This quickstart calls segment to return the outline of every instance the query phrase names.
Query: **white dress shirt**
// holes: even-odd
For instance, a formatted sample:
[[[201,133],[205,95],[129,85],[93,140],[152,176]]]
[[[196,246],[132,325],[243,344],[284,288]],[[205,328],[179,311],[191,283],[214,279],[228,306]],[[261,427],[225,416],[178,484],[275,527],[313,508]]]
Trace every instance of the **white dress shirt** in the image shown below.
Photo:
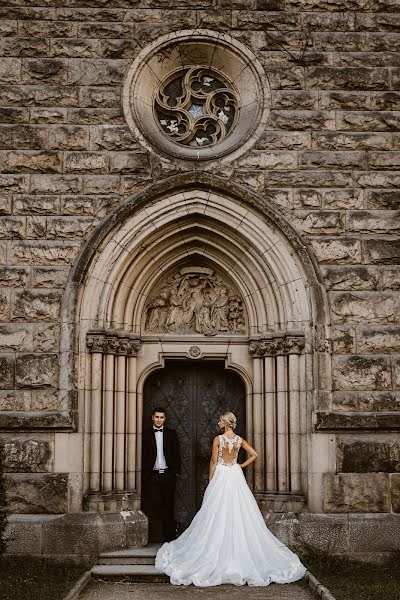
[[[153,470],[163,470],[167,469],[167,466],[163,450],[163,428],[159,432],[155,431],[154,432],[156,442],[157,452],[156,460],[154,465]]]

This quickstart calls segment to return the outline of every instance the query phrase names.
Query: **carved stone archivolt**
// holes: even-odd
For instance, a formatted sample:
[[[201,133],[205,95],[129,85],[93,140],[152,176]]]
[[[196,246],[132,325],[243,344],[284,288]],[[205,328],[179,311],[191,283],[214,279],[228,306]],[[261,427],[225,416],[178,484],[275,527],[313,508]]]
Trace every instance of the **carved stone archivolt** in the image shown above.
[[[250,341],[249,346],[249,353],[255,357],[259,357],[290,354],[298,354],[303,351],[305,344],[305,340],[303,336],[297,336],[289,335],[285,337],[272,337],[255,339]]]
[[[236,119],[240,101],[238,93],[230,82],[221,74],[207,67],[196,66],[189,69],[183,69],[178,72],[168,76],[160,85],[155,96],[155,112],[162,131],[167,136],[176,143],[197,147],[213,145],[223,140],[229,133]]]
[[[102,332],[88,332],[86,340],[86,346],[90,353],[99,353],[136,356],[140,350],[141,346],[141,340],[136,336],[131,335],[125,332],[104,331]]]
[[[145,332],[150,333],[199,333],[208,336],[213,336],[221,333],[238,334],[243,334],[246,329],[245,312],[242,298],[232,287],[211,269],[199,267],[182,268],[178,273],[165,280],[157,293],[146,306]]]

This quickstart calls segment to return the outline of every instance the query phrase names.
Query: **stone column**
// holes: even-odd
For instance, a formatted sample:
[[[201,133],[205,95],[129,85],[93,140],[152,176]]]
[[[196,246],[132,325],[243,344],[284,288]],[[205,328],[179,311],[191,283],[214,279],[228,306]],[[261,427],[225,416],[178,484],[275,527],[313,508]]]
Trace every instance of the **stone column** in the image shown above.
[[[91,396],[88,411],[90,415],[89,443],[84,445],[89,451],[89,456],[84,458],[89,465],[89,492],[100,492],[101,484],[101,446],[102,424],[102,398],[103,376],[103,353],[106,347],[106,339],[104,335],[98,334],[88,334],[86,342],[91,359],[91,381],[90,392]]]
[[[289,491],[288,480],[288,448],[289,438],[288,415],[287,371],[287,356],[280,354],[276,357],[276,384],[277,428],[276,432],[277,442],[277,469],[278,489],[281,493]],[[282,347],[277,351],[282,353]]]
[[[127,422],[126,450],[127,458],[127,487],[129,491],[137,491],[137,483],[136,478],[137,464],[136,466],[137,458],[136,445],[138,437],[137,402],[137,394],[136,390],[137,386],[137,360],[136,356],[129,356],[127,370]]]
[[[116,381],[115,404],[115,430],[114,434],[115,446],[114,464],[115,482],[114,486],[116,491],[122,491],[126,489],[125,476],[125,442],[126,402],[126,356],[122,355],[116,356]]]
[[[102,435],[102,492],[111,493],[113,486],[113,450],[114,414],[114,354],[106,353],[104,359],[104,376],[103,399],[103,412]]]
[[[290,473],[289,490],[292,492],[300,492],[302,487],[301,482],[301,456],[302,452],[301,445],[300,399],[300,395],[301,383],[300,378],[302,370],[300,370],[300,363],[301,359],[300,354],[304,346],[304,340],[297,338],[288,337],[285,341],[286,349],[288,353],[288,371],[289,393],[289,457]]]
[[[254,447],[260,458],[263,456],[264,448],[263,437],[264,439],[264,398],[263,389],[264,369],[263,360],[260,356],[254,359],[253,368],[254,377],[253,398],[253,441]],[[264,466],[262,460],[257,460],[254,464],[254,492],[262,491],[265,489]]]
[[[263,472],[259,472],[255,491],[260,491],[260,483],[264,481],[264,490],[268,492],[282,493],[299,492],[301,488],[301,436],[302,426],[300,406],[300,379],[304,376],[300,353],[304,346],[304,336],[285,334],[275,334],[250,341],[249,352],[254,356],[254,391],[263,388],[262,406],[258,406],[258,398],[255,392],[253,415],[257,420],[262,416],[262,433],[264,441],[264,451],[261,455]],[[263,378],[259,364],[259,358],[263,358]],[[259,442],[257,451],[263,446]]]
[[[119,331],[111,331],[88,333],[87,346],[92,358],[91,362],[92,370],[91,384],[89,461],[90,469],[90,492],[110,494],[114,492],[121,493],[131,489],[132,475],[128,478],[128,472],[132,464],[132,448],[131,437],[136,435],[136,407],[134,416],[129,403],[131,393],[136,387],[136,369],[130,371],[127,376],[127,361],[136,361],[136,356],[140,348],[140,340],[130,334]],[[128,379],[128,389],[126,384]]]

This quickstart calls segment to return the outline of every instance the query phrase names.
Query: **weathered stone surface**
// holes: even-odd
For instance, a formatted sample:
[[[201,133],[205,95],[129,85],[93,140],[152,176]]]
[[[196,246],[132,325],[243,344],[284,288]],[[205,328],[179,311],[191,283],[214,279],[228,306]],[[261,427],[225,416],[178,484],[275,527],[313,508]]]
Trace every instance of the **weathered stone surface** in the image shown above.
[[[96,150],[136,150],[141,148],[130,129],[126,126],[117,126],[110,125],[106,126],[93,127],[91,133],[91,149]]]
[[[314,234],[318,233],[329,234],[342,232],[344,229],[344,213],[337,211],[316,211],[318,210],[308,211],[296,210],[291,220],[295,223],[296,229],[304,233]]]
[[[327,239],[312,239],[310,243],[313,250],[319,262],[324,263],[340,264],[349,263],[358,263],[361,259],[361,243],[359,239],[337,238],[329,238]]]
[[[380,292],[358,292],[348,293],[330,292],[332,318],[334,323],[397,323],[400,319],[400,299],[399,295]]]
[[[28,387],[32,388],[46,386],[56,386],[58,379],[58,356],[55,354],[24,354],[17,356],[16,362],[16,385],[19,387]]]
[[[379,554],[383,549],[387,557],[398,551],[398,540],[400,533],[400,519],[398,514],[384,515],[372,514],[368,515],[353,514],[349,516],[349,542],[355,551],[356,555],[361,556],[379,557]]]
[[[10,438],[6,437],[1,441],[4,449],[4,470],[7,472],[26,472],[30,473],[47,472],[51,470],[52,466],[52,455],[53,449],[50,441],[36,438],[31,439],[15,438]]]
[[[72,59],[69,62],[69,83],[80,85],[109,85],[115,84],[120,85],[126,70],[130,63],[128,60],[88,60],[84,59],[80,60]]]
[[[103,154],[92,152],[66,152],[64,166],[66,172],[74,173],[79,172],[86,173],[104,173],[108,171],[109,156]]]
[[[89,128],[81,126],[71,126],[63,125],[65,126],[52,127],[49,131],[49,148],[53,149],[78,150],[87,150],[89,147]]]
[[[355,473],[348,473],[335,475],[327,472],[324,476],[324,511],[332,513],[365,512],[390,512],[390,484],[389,475],[381,473],[371,473],[367,474]]]
[[[26,237],[26,220],[22,217],[7,217],[3,216],[0,220],[0,239],[22,239]]]
[[[34,287],[53,288],[64,288],[68,276],[69,270],[67,267],[35,267],[32,272],[32,283]]]
[[[30,409],[33,411],[56,411],[59,407],[59,402],[58,393],[56,389],[50,388],[41,388],[37,389],[32,389],[31,396],[31,400]]]
[[[20,390],[17,391],[13,390],[8,391],[3,390],[0,390],[0,411],[20,411],[29,410],[30,406],[30,391]]]
[[[38,513],[63,513],[67,511],[68,503],[67,498],[68,476],[64,474],[18,474],[6,474],[6,495],[8,508],[10,512],[19,513],[27,513],[31,514]]]
[[[400,211],[385,211],[359,211],[349,212],[348,229],[365,233],[376,233],[374,232],[393,234],[400,231]]]
[[[356,352],[356,331],[354,327],[344,326],[338,326],[332,327],[331,335],[332,343],[332,350],[334,354],[348,354]]]
[[[14,213],[23,215],[42,214],[46,215],[59,214],[60,212],[60,200],[58,196],[22,195],[17,195],[14,199]]]
[[[399,358],[395,358],[394,360],[393,358],[393,382],[394,386],[396,389],[400,389],[400,360]]]
[[[300,551],[312,547],[316,550],[324,553],[328,548],[333,550],[335,554],[348,550],[348,538],[347,531],[348,527],[347,518],[343,516],[340,518],[327,515],[317,514],[310,514],[300,513],[294,523],[293,528],[292,540],[294,540],[294,544],[289,542],[293,550]]]
[[[378,288],[379,280],[379,272],[367,267],[361,266],[349,266],[328,266],[322,268],[322,272],[327,289],[338,290],[372,290]]]
[[[15,299],[15,305],[13,311],[13,319],[18,320],[20,319],[32,322],[38,321],[55,321],[59,316],[60,312],[61,296],[60,292],[36,290],[37,291],[27,291],[17,292]]]
[[[30,192],[35,194],[75,193],[81,191],[82,181],[77,175],[52,175],[44,174],[42,175],[32,175],[30,179],[31,182],[30,187]]]
[[[34,150],[39,149],[43,149],[47,147],[47,132],[45,127],[41,126],[22,125],[6,125],[0,126],[0,149],[13,149],[22,148]]]
[[[377,442],[357,440],[339,443],[338,448],[338,455],[337,470],[341,472],[350,473],[359,473],[380,472],[391,473],[400,471],[400,444],[395,442]]]
[[[380,268],[380,274],[379,287],[382,289],[400,290],[400,267],[393,267],[391,268]]]
[[[394,474],[390,476],[391,488],[391,493],[392,511],[395,513],[400,513],[400,474]]]
[[[35,83],[41,81],[56,84],[60,84],[67,83],[67,74],[68,62],[66,59],[54,58],[39,58],[30,59],[29,58],[22,60],[22,82],[26,84]]]
[[[6,355],[2,354],[0,357],[0,389],[14,389],[15,369],[15,360],[14,356],[10,355]]]
[[[0,287],[25,287],[28,281],[29,273],[29,269],[22,267],[0,267]]]
[[[373,264],[383,263],[381,264],[398,264],[400,260],[400,240],[394,238],[392,239],[367,239],[364,243],[366,261]]]
[[[83,190],[85,194],[101,194],[114,193],[119,191],[119,187],[120,181],[119,176],[113,175],[101,176],[103,175],[89,175],[84,178],[83,184]]]
[[[29,242],[15,243],[11,250],[11,260],[14,264],[49,265],[53,264],[58,265],[67,264],[71,263],[79,248],[76,242],[66,242],[62,243],[61,242]]]
[[[394,325],[388,325],[374,326],[370,325],[368,326],[361,326],[357,327],[357,348],[359,352],[367,354],[400,353],[400,326]]]
[[[36,151],[19,150],[15,151],[0,151],[0,167],[4,173],[33,172],[52,172],[56,173],[61,171],[61,156],[59,153],[51,151],[46,152]]]
[[[9,322],[11,317],[11,309],[10,290],[0,290],[0,322]]]
[[[390,134],[386,133],[330,132],[315,132],[312,134],[313,146],[323,150],[372,150],[386,150],[392,147],[392,138]]]
[[[59,347],[60,329],[60,325],[47,324],[40,324],[34,325],[33,332],[33,350],[36,352],[45,352],[58,351]]]
[[[365,168],[366,162],[366,155],[364,152],[348,151],[326,151],[320,150],[318,151],[306,151],[302,152],[299,158],[299,164],[300,168],[314,168],[337,169],[343,170],[348,169],[361,169]]]
[[[369,190],[365,192],[366,204],[366,208],[371,209],[400,209],[400,191],[396,190]]]
[[[46,217],[42,216],[27,216],[26,219],[26,239],[36,239],[45,238],[46,234],[47,224]]]
[[[338,391],[333,393],[333,408],[336,410],[350,411],[381,412],[400,411],[400,393],[391,391],[381,392],[370,391],[364,392],[344,392]]]
[[[31,351],[32,349],[32,335],[31,326],[23,324],[8,324],[6,325],[0,325],[0,352],[8,352],[13,350],[22,352]]]
[[[392,382],[390,361],[387,357],[343,356],[333,357],[333,381],[335,390],[380,390],[390,388]]]
[[[64,238],[69,239],[86,239],[90,232],[97,223],[97,219],[90,217],[80,217],[72,217],[49,218],[47,221],[47,235],[48,239],[60,239]]]

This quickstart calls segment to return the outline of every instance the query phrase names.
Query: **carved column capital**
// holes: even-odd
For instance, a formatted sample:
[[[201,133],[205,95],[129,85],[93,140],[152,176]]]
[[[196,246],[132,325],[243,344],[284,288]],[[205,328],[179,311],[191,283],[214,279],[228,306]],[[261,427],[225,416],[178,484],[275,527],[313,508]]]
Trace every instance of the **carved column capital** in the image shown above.
[[[250,340],[249,347],[249,353],[255,357],[272,356],[299,353],[301,353],[305,345],[305,340],[303,336],[289,335],[284,337],[280,336],[264,338],[261,338]]]
[[[88,332],[86,339],[86,344],[87,348],[90,353],[97,353],[123,355],[132,356],[136,356],[140,350],[141,346],[141,339],[138,337],[126,332],[118,331],[103,331],[101,332],[98,331],[94,332]]]

